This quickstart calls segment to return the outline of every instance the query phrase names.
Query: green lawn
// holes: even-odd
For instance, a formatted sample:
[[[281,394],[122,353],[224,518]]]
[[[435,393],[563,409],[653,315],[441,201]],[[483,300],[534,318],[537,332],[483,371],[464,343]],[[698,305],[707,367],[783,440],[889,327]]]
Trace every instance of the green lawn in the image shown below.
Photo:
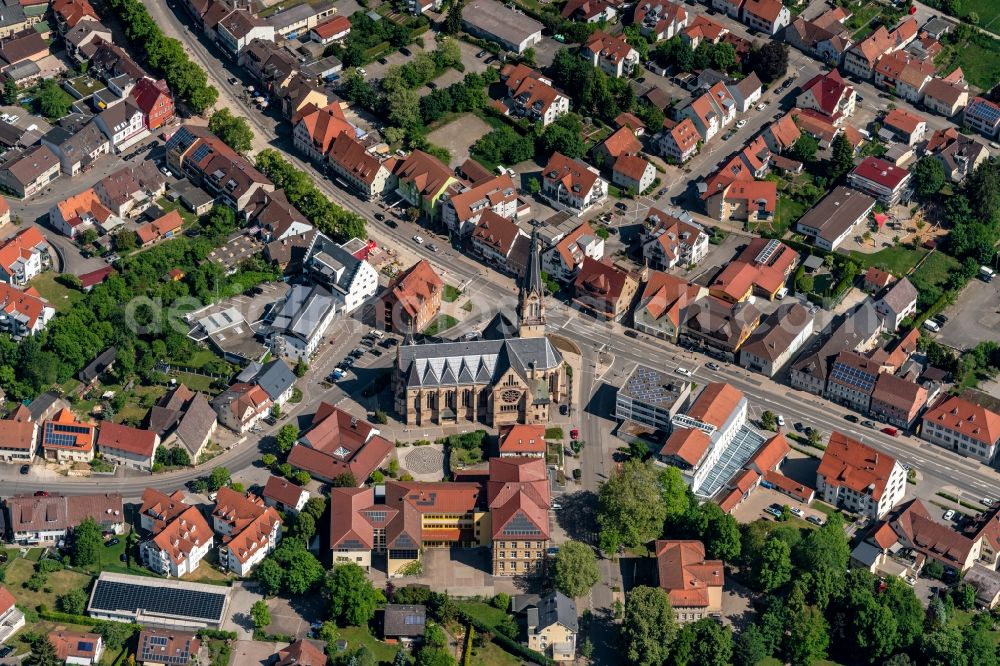
[[[880,6],[876,2],[872,2],[857,8],[852,8],[853,14],[845,23],[845,27],[852,32],[853,41],[859,41],[872,32],[871,23],[881,12]]]
[[[399,648],[388,645],[378,640],[371,632],[367,626],[361,627],[352,626],[337,629],[338,637],[348,642],[347,650],[352,651],[362,646],[366,646],[374,655],[379,662],[392,662]]]
[[[973,85],[985,89],[990,89],[1000,81],[1000,39],[992,38],[984,34],[974,33],[968,40],[959,44],[949,45],[935,60],[938,70],[947,73],[957,67],[961,67],[967,81]],[[995,20],[990,29],[995,33],[1000,31],[1000,20]],[[1000,5],[993,0],[982,0],[995,4],[994,14],[1000,10]]]
[[[35,624],[27,626],[25,631],[19,633],[13,644],[17,653],[26,653],[30,650],[30,646],[20,638],[28,631],[37,634],[46,635],[53,631],[71,631],[83,633],[89,633],[93,631],[93,626],[72,624],[63,622],[41,621]],[[114,665],[124,649],[114,650],[106,649],[99,663],[105,666]]]
[[[473,654],[470,663],[485,666],[518,666],[523,663],[523,660],[505,651],[498,645],[491,641],[481,648],[473,648]]]
[[[451,285],[445,285],[442,297],[443,302],[453,302],[457,300],[460,296],[462,292],[457,288]]]
[[[457,324],[458,320],[453,316],[445,314],[440,314],[423,332],[425,335],[432,336],[436,335],[451,328]]]
[[[87,590],[92,579],[89,575],[72,571],[64,570],[48,574],[47,585],[36,593],[22,586],[28,580],[34,572],[34,563],[25,559],[17,559],[7,564],[5,586],[14,596],[18,604],[30,608],[36,608],[43,604],[52,609],[56,609],[56,598],[72,589]]]
[[[837,508],[824,502],[820,500],[814,500],[810,506],[813,509],[822,512],[828,516],[832,515],[838,511]]]
[[[900,245],[880,250],[873,253],[866,253],[858,251],[851,251],[851,258],[860,264],[862,268],[866,269],[873,266],[897,275],[906,275],[928,251],[923,249],[911,249]]]
[[[994,0],[964,0],[961,10],[965,12],[966,16],[974,12],[980,17],[979,26],[995,34],[1000,35],[1000,5]]]
[[[179,201],[171,202],[164,197],[157,200],[157,205],[165,212],[169,212],[176,209],[184,222],[184,227],[188,227],[197,222],[198,218],[195,214],[187,210]]]
[[[211,377],[183,372],[176,372],[176,380],[185,384],[193,390],[213,394],[215,390],[212,388],[213,378]]]
[[[469,600],[457,600],[456,603],[459,608],[464,611],[471,617],[481,622],[487,626],[494,627],[503,624],[508,616],[508,614],[505,610],[499,609],[483,601]]]
[[[70,309],[75,303],[84,297],[84,292],[62,285],[54,280],[58,273],[50,270],[39,275],[32,279],[28,284],[33,287],[60,313]]]
[[[925,286],[941,286],[947,281],[949,274],[960,269],[960,263],[952,257],[939,251],[935,251],[917,269],[910,278],[919,291]]]

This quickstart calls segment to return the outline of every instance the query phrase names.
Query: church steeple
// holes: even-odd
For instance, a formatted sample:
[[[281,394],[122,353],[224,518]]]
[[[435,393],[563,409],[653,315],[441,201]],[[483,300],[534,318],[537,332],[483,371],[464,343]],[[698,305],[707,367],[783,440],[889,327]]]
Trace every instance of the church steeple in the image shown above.
[[[519,328],[519,337],[524,338],[542,337],[545,333],[545,288],[541,276],[541,268],[540,249],[537,229],[533,229],[531,237],[528,263],[520,285],[518,306]]]

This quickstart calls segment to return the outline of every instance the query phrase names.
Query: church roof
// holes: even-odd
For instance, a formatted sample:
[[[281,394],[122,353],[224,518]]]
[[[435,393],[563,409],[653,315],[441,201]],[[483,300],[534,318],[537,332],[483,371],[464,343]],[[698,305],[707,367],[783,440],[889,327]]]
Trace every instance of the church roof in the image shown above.
[[[562,362],[562,356],[545,337],[537,338],[512,338],[508,339],[449,342],[400,346],[397,363],[400,373],[405,379],[408,387],[433,387],[462,385],[471,383],[482,384],[491,384],[510,368],[524,377],[530,368],[548,370],[558,367]]]

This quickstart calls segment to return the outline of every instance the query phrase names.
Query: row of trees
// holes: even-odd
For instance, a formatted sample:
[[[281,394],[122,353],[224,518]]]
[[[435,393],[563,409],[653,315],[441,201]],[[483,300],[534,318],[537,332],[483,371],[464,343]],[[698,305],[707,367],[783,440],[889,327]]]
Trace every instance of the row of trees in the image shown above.
[[[696,49],[692,49],[689,44],[678,36],[659,42],[651,52],[653,60],[663,68],[672,68],[681,72],[691,72],[711,68],[724,72],[728,72],[738,69],[736,50],[732,44],[721,42],[715,45],[703,39]]]
[[[367,238],[365,220],[361,216],[348,211],[333,203],[316,185],[313,179],[306,173],[296,168],[277,151],[272,149],[266,149],[258,154],[256,161],[257,168],[274,183],[275,187],[283,189],[289,202],[297,208],[318,230],[340,243],[353,238]]]
[[[227,107],[214,112],[209,120],[209,130],[227,145],[238,153],[245,154],[249,152],[252,147],[254,135],[246,118],[233,115]]]
[[[440,41],[436,49],[432,52],[421,51],[414,56],[405,64],[390,66],[386,71],[380,85],[385,92],[390,93],[401,88],[414,89],[421,87],[438,76],[448,68],[452,67],[460,70],[464,69],[461,50],[456,40],[447,38]]]
[[[185,103],[194,113],[201,114],[217,102],[218,91],[209,84],[205,70],[193,63],[178,40],[166,37],[140,0],[109,0],[108,5],[117,15],[131,44],[145,54],[147,62],[155,71],[160,73],[179,100]]]

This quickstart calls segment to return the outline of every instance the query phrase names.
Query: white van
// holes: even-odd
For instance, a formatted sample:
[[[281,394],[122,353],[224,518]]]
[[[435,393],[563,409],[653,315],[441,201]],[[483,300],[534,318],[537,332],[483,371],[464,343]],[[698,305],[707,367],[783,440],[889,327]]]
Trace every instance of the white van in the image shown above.
[[[787,287],[781,287],[777,292],[775,296],[776,300],[782,300],[786,296],[789,291]]]
[[[936,332],[940,330],[940,325],[936,322],[932,320],[928,320],[924,322],[923,327],[929,331]]]
[[[384,337],[384,332],[380,330],[376,329],[371,329],[369,333],[369,335],[370,335],[376,338],[381,339]]]

